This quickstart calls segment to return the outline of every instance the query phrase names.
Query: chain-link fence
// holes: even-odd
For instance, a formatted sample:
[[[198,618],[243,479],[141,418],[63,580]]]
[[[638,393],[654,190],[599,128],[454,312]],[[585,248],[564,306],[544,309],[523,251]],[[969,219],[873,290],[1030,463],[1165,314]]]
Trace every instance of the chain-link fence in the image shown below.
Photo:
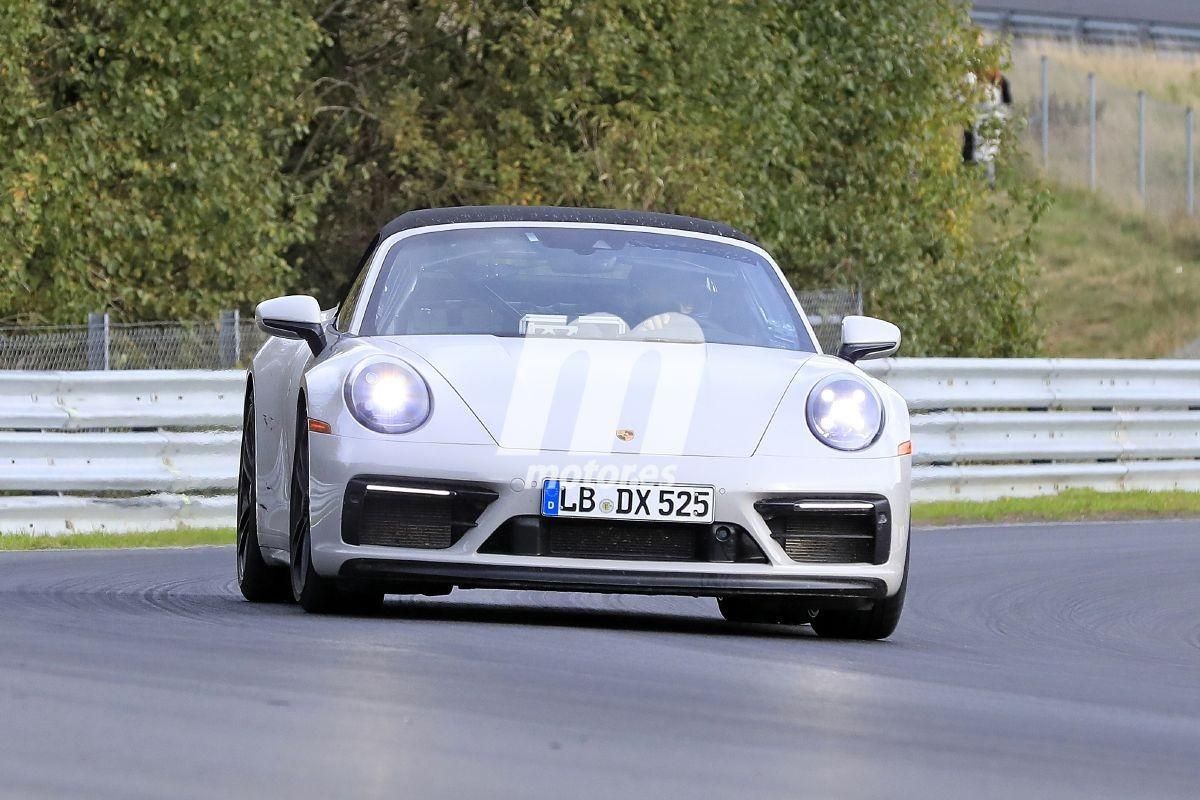
[[[122,324],[95,320],[86,325],[0,328],[0,369],[35,370],[217,369],[244,366],[267,337],[250,321],[242,321],[234,314],[227,314],[212,322],[165,322]]]
[[[1193,129],[1193,114],[1189,108],[1154,99],[1144,92],[1111,83],[1085,71],[1058,62],[1039,53],[1037,47],[1014,45],[1009,76],[1016,105],[1029,121],[1025,134],[1027,150],[1043,165],[1049,175],[1065,185],[1090,189],[1122,208],[1143,211],[1167,219],[1195,213]]]
[[[103,315],[91,315],[86,325],[0,328],[0,370],[35,370],[219,369],[244,367],[267,338],[252,321],[241,320],[236,312],[223,312],[218,319],[210,322],[109,323]],[[848,315],[862,313],[862,294],[854,290],[832,289],[797,293],[824,349],[831,353],[839,346],[841,320]]]
[[[835,353],[841,343],[841,322],[845,316],[863,314],[863,296],[861,290],[851,289],[828,289],[796,292],[824,352]]]

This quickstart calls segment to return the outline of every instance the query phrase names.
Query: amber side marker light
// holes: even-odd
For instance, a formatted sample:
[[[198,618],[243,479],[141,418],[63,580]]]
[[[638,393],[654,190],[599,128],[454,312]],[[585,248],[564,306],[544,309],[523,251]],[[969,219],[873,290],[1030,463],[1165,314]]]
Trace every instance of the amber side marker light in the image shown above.
[[[308,428],[310,432],[325,434],[332,434],[332,428],[329,423],[313,418],[309,418],[308,423]]]
[[[912,455],[913,451],[913,448],[911,440],[901,443],[898,447],[897,454],[902,456],[905,455]]]

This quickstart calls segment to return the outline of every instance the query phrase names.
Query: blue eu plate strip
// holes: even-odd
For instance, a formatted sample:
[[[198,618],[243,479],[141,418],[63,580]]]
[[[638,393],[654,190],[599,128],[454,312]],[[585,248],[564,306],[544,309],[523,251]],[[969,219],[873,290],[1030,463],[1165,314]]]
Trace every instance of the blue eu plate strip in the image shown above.
[[[557,480],[546,480],[543,485],[542,504],[542,514],[546,516],[557,516],[559,512],[560,482]]]

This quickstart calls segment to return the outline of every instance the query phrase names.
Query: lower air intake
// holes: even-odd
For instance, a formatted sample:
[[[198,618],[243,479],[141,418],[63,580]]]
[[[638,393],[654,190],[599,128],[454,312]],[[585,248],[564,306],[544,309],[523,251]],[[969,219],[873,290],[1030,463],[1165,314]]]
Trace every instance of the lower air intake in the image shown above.
[[[453,545],[474,526],[484,510],[499,495],[489,487],[448,481],[437,481],[392,477],[359,476],[349,481],[344,500],[342,519],[342,538],[347,544],[397,547],[419,549],[446,549]]]
[[[697,557],[697,526],[680,524],[630,523],[612,523],[582,520],[557,520],[546,526],[546,554],[550,556],[642,560],[669,560],[694,561]],[[707,530],[707,526],[701,526],[701,530]]]
[[[805,519],[797,517],[788,518],[783,534],[775,537],[789,557],[798,562],[817,563],[852,563],[869,562],[873,561],[874,539],[874,520],[868,516],[854,517]]]
[[[881,564],[887,562],[890,546],[890,507],[884,498],[853,498],[818,499],[798,497],[794,498],[774,498],[756,503],[756,508],[767,523],[773,537],[791,560],[801,563],[866,563]]]
[[[479,548],[481,553],[527,556],[645,561],[675,561],[741,563],[768,563],[765,554],[747,531],[738,525],[719,522],[710,524],[558,518],[518,516],[505,521]]]
[[[451,499],[447,497],[432,497],[398,494],[380,494],[369,492],[364,502],[358,533],[358,544],[427,549],[446,549],[453,543],[451,525]]]

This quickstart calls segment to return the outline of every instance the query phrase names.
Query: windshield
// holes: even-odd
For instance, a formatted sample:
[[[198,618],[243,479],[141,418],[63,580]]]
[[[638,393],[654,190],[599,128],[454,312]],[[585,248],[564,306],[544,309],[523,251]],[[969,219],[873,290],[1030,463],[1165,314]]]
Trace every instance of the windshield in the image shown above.
[[[488,227],[434,231],[406,238],[389,250],[369,299],[359,331],[363,335],[477,334],[512,337],[534,336],[716,343],[814,351],[810,337],[774,268],[757,253],[738,245],[670,234],[590,227]]]

